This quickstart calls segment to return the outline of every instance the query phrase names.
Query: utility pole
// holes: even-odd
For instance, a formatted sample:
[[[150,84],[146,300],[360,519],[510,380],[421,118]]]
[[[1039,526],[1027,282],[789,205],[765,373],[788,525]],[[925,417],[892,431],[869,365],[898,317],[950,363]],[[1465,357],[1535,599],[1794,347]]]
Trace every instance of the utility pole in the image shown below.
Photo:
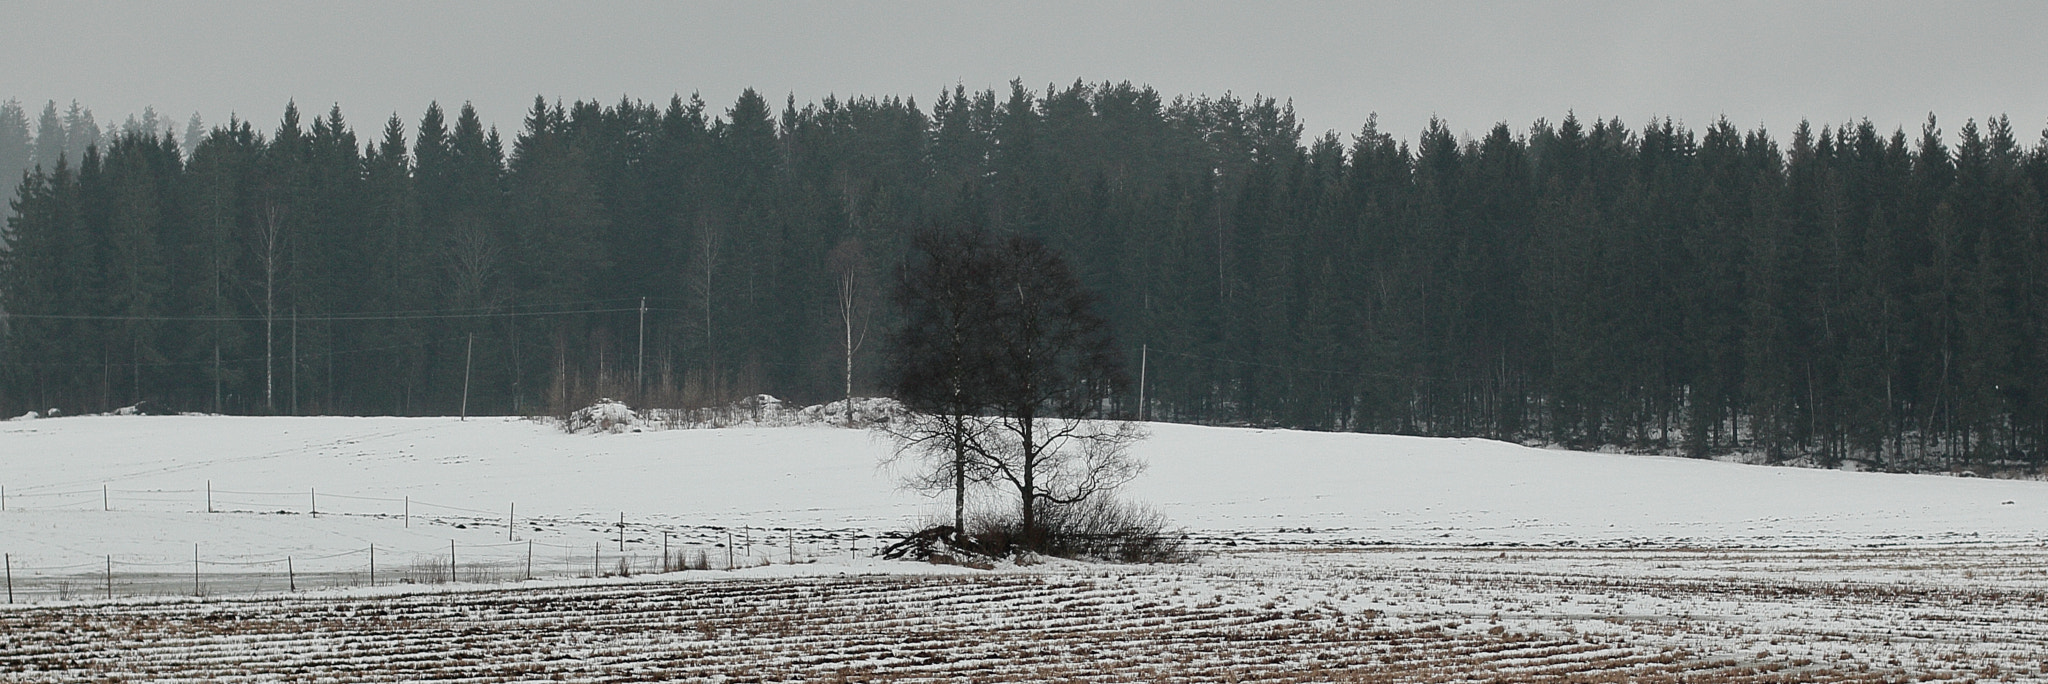
[[[290,375],[291,389],[290,399],[291,405],[291,411],[294,416],[299,415],[298,396],[298,367],[297,342],[298,314],[295,305],[292,310],[291,347],[292,366]]]
[[[1141,345],[1141,374],[1139,388],[1138,420],[1142,422],[1145,418],[1146,408],[1146,375],[1149,356],[1149,344]]]
[[[213,413],[218,414],[222,412],[222,406],[221,397],[222,393],[221,360],[218,338],[218,323],[216,323],[215,340],[213,347]]]
[[[468,334],[465,357],[465,372],[460,416],[459,420],[466,421],[467,407],[467,402],[469,395],[473,354],[474,332]]]
[[[217,319],[214,323],[211,337],[213,357],[213,413],[218,414],[222,412],[221,400],[222,388],[220,343],[221,324]],[[212,278],[214,301],[214,313],[221,313],[222,286],[219,267],[218,247],[210,258],[212,266],[216,269]]]
[[[646,298],[642,296],[639,303],[638,349],[636,355],[636,392],[644,392],[644,354],[646,302]]]

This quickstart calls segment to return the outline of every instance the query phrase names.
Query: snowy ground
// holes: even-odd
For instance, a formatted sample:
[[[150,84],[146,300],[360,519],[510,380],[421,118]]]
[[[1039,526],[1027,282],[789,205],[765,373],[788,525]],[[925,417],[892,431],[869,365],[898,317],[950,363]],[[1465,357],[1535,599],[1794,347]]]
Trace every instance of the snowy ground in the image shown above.
[[[64,418],[0,423],[0,487],[6,487],[0,547],[24,568],[102,562],[189,564],[195,543],[207,562],[350,554],[376,544],[398,560],[461,546],[584,550],[604,541],[617,554],[618,519],[626,516],[627,553],[657,556],[663,531],[685,544],[723,543],[728,528],[754,553],[770,538],[783,554],[831,556],[936,515],[945,504],[896,487],[897,475],[878,465],[890,446],[867,432],[820,426],[569,435],[541,423],[512,419],[145,417]],[[1128,491],[1130,498],[1150,503],[1207,544],[1311,544],[1811,547],[2048,541],[2048,483],[1749,466],[1709,461],[1530,449],[1498,442],[1157,425],[1136,451],[1151,467]]]
[[[52,603],[0,612],[0,681],[837,681],[1901,682],[1906,681],[2047,681],[2048,624],[2039,610],[2048,594],[2040,548],[1973,547],[1937,550],[1431,549],[1227,552],[1190,566],[1112,566],[1059,563],[982,572],[945,567],[848,561],[596,580],[336,590],[208,599],[172,598]]]
[[[866,559],[882,538],[933,516],[943,505],[895,487],[896,475],[876,465],[889,448],[864,432],[822,426],[573,434],[519,419],[71,417],[0,423],[0,542],[22,602],[0,616],[0,681],[43,681],[122,673],[157,679],[461,677],[493,682],[567,673],[569,679],[652,678],[1275,678],[1460,681],[1597,673],[1615,681],[1883,681],[1912,678],[2041,680],[2048,643],[2048,483],[1762,467],[1668,458],[1535,450],[1495,442],[1154,425],[1138,452],[1151,467],[1127,492],[1185,526],[1209,556],[1197,565],[1134,567],[1052,564],[985,573]],[[745,569],[585,580],[577,576],[656,570],[665,543],[675,556]],[[458,586],[445,581],[452,542]]]

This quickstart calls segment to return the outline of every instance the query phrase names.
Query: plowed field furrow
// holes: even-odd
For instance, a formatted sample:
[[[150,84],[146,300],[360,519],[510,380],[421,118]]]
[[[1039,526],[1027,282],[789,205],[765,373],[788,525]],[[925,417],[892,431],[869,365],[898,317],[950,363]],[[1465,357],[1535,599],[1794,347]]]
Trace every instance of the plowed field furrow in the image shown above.
[[[284,596],[47,606],[0,611],[0,682],[153,681],[938,681],[1776,682],[2041,681],[2048,625],[2039,613],[2048,580],[1958,583],[1915,576],[1994,567],[2024,566],[1992,551],[1915,559],[1878,553],[1587,552],[1518,550],[1515,555],[1437,550],[1410,554],[1366,552],[1253,555],[1198,566],[1132,567],[1082,566],[961,576],[841,576],[783,579],[705,580],[536,588],[447,590],[377,598]],[[1797,575],[1761,570],[1694,578],[1692,564],[1797,566]],[[1906,565],[1921,568],[1879,581],[1867,575]]]

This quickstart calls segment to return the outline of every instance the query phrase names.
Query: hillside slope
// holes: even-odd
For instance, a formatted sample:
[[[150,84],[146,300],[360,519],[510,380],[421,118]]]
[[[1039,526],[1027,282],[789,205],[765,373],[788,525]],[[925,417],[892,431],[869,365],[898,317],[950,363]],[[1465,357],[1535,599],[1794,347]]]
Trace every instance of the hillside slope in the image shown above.
[[[846,553],[944,511],[944,503],[898,488],[895,474],[880,465],[890,446],[869,433],[821,426],[570,435],[536,422],[509,419],[160,417],[120,416],[0,422],[0,486],[6,487],[0,546],[20,565],[48,567],[88,564],[111,554],[117,563],[189,565],[196,550],[210,560],[293,556],[313,565],[376,544],[395,559],[444,552],[450,542],[513,553],[532,539],[557,563],[590,565],[593,546],[616,553],[624,514],[626,553],[656,554],[665,533],[678,543],[721,544],[727,531],[752,554],[771,544],[777,556]],[[1488,441],[1156,425],[1137,451],[1151,466],[1126,492],[1214,543],[1577,544],[1808,546],[2041,541],[2048,538],[2048,483],[1762,467],[1680,459],[1541,450]],[[216,513],[206,514],[208,486]]]

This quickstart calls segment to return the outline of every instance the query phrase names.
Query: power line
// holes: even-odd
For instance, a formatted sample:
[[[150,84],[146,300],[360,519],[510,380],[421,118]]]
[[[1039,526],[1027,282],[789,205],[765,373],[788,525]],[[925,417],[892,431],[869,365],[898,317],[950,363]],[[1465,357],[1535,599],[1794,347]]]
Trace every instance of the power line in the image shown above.
[[[75,367],[94,368],[110,365],[127,367],[131,365],[152,368],[201,366],[212,365],[217,362],[210,359],[192,361],[124,361],[113,363],[97,362],[73,363],[59,362],[12,362],[11,365],[30,367]],[[399,349],[427,347],[431,345],[465,339],[462,337],[447,338],[383,346],[309,353],[301,355],[301,359],[315,359],[327,356],[341,356]],[[263,355],[237,358],[221,359],[217,363],[223,365],[255,362],[264,360]]]
[[[513,310],[479,311],[468,309],[408,312],[352,313],[346,314],[300,315],[300,322],[329,322],[500,318],[639,312],[639,307],[562,310],[522,311]],[[35,314],[11,313],[6,316],[11,319],[135,322],[262,322],[274,318],[254,315],[214,316],[60,314]]]
[[[1408,375],[1395,373],[1350,371],[1313,368],[1215,357],[1176,351],[1154,347],[1149,347],[1150,352],[1161,353],[1193,359],[1246,366],[1283,370],[1367,378],[1422,381],[1452,383],[1478,381],[1470,378],[1444,378],[1422,375]]]

